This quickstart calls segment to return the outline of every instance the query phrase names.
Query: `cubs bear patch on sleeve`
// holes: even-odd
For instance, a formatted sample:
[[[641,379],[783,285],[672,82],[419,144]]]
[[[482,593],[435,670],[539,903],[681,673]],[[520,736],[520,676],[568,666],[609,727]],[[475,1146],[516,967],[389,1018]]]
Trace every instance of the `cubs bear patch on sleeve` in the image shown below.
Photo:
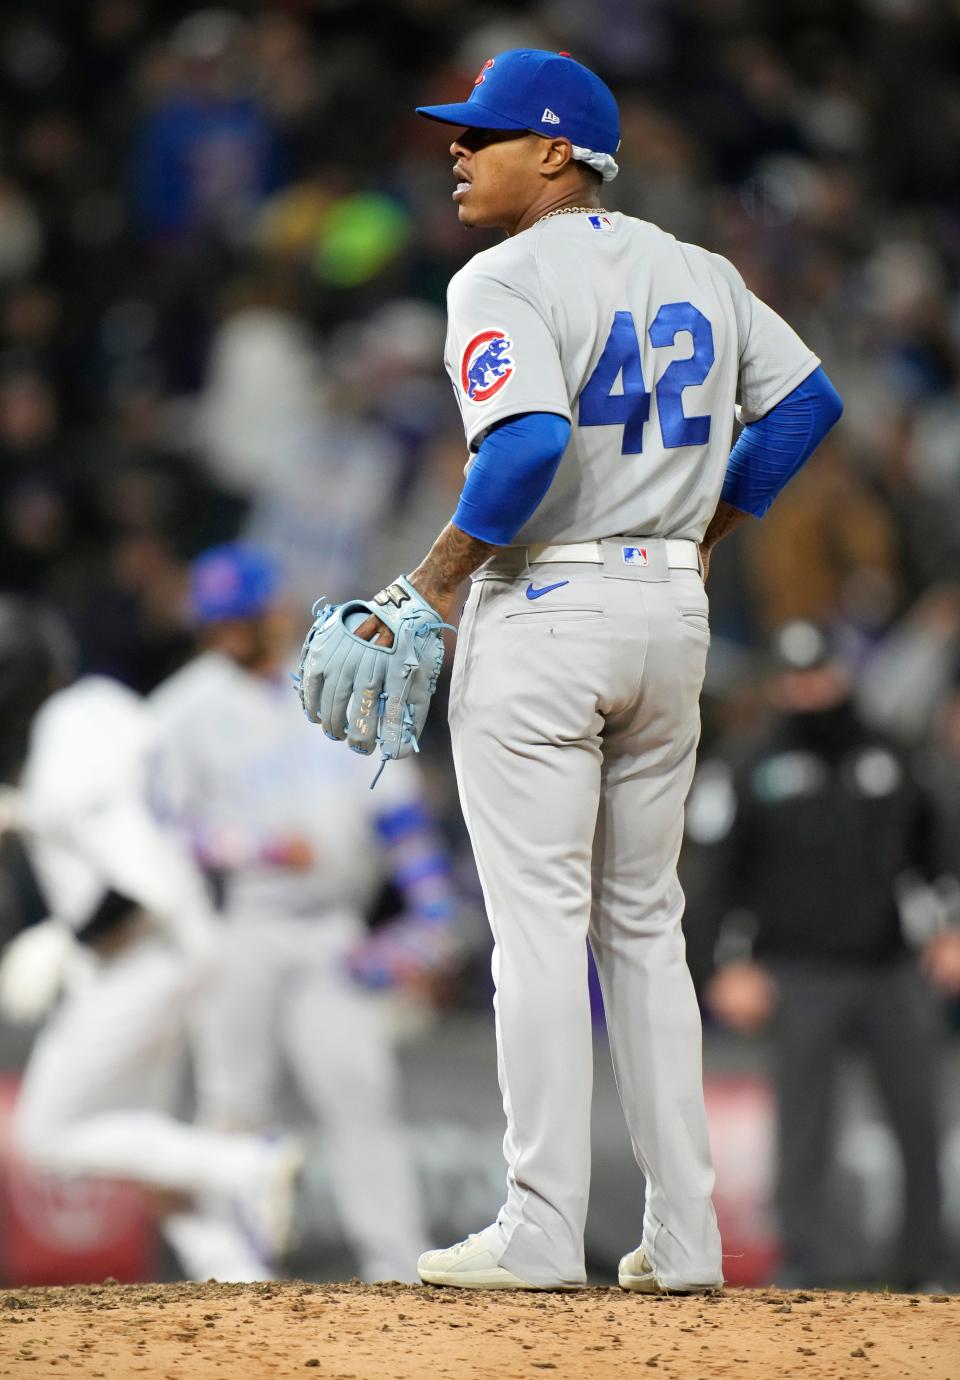
[[[556,339],[531,297],[471,264],[452,280],[448,297],[448,331],[445,362],[460,407],[468,444],[475,450],[492,423],[523,412],[548,411],[570,419],[569,402]]]
[[[506,331],[494,328],[479,332],[467,344],[462,355],[460,373],[461,388],[465,397],[475,404],[485,403],[503,389],[513,376],[514,364],[512,355],[513,343]]]

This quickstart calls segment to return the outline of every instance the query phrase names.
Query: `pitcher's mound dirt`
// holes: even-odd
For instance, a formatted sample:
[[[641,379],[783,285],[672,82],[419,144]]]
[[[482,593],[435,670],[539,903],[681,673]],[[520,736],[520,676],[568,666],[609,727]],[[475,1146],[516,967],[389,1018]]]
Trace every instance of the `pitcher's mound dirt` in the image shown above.
[[[806,1380],[888,1377],[960,1380],[960,1297],[780,1291],[733,1291],[716,1298],[645,1298],[606,1288],[570,1294],[468,1292],[403,1286],[325,1285],[287,1282],[263,1285],[202,1285],[104,1286],[19,1290],[0,1295],[0,1377],[100,1377],[104,1380],[266,1380],[270,1377],[315,1377],[319,1380],[553,1380],[611,1380],[657,1373],[681,1380],[710,1380],[714,1377],[801,1377]]]

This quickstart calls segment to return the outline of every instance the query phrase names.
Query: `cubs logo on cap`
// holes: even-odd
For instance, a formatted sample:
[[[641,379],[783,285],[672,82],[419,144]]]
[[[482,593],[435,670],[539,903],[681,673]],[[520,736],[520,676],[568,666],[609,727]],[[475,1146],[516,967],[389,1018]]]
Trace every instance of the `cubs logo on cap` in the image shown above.
[[[198,556],[191,569],[191,606],[195,620],[202,624],[230,620],[258,617],[274,605],[282,591],[283,574],[277,561],[265,551],[243,542],[229,542],[210,548]]]
[[[461,384],[464,395],[475,403],[484,403],[503,389],[514,373],[514,362],[512,356],[513,342],[502,329],[489,329],[476,334],[465,347],[461,362]]]
[[[613,93],[597,75],[565,53],[515,48],[488,60],[478,74],[468,99],[458,103],[417,107],[417,113],[431,119],[470,128],[525,131],[567,137],[573,144],[600,154],[615,155],[620,142],[619,114]]]

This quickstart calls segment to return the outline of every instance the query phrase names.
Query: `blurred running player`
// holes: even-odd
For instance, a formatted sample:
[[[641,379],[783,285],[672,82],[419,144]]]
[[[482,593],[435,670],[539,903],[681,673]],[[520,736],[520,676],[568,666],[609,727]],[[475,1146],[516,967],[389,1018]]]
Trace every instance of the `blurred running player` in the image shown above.
[[[0,597],[0,754],[4,782],[4,851],[29,895],[22,931],[6,945],[0,972],[0,999],[7,1014],[25,1021],[37,1019],[62,995],[33,1044],[17,1103],[13,1130],[19,1150],[32,1166],[55,1174],[118,1178],[163,1192],[170,1207],[163,1229],[188,1276],[237,1280],[270,1277],[269,1260],[284,1248],[292,1224],[293,1190],[301,1155],[293,1142],[215,1132],[177,1121],[167,1110],[175,1093],[187,1016],[216,956],[217,928],[201,877],[181,845],[155,823],[144,799],[151,719],[134,693],[103,677],[86,677],[73,683],[69,635],[51,613],[18,599]]]
[[[400,763],[372,794],[369,764],[356,756],[332,754],[306,724],[288,682],[294,619],[287,611],[280,568],[256,547],[235,543],[213,548],[195,563],[192,584],[193,608],[204,651],[156,692],[152,701],[159,727],[158,799],[189,839],[199,863],[220,878],[228,937],[198,1054],[201,1115],[209,1125],[260,1131],[275,1125],[278,1086],[285,1068],[328,1135],[330,1170],[344,1234],[366,1279],[414,1280],[416,1255],[409,1243],[426,1240],[417,1182],[397,1110],[397,1074],[382,1003],[368,989],[430,977],[451,963],[453,906],[447,858],[428,810],[419,773],[411,762]],[[388,873],[403,900],[405,917],[368,937],[364,917]]]

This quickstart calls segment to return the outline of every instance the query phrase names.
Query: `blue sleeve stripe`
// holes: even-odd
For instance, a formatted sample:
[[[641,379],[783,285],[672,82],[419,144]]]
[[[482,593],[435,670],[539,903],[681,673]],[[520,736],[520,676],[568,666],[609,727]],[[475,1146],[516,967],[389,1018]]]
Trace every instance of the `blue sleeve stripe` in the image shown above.
[[[761,518],[784,486],[798,471],[842,414],[843,402],[822,367],[818,367],[795,389],[763,417],[744,427],[730,455],[721,496],[730,505]]]
[[[565,418],[553,413],[526,413],[510,418],[488,432],[477,453],[466,480],[453,520],[454,524],[467,534],[483,541],[499,545],[509,544],[539,506],[551,485],[569,441],[571,426]]]
[[[443,852],[437,852],[395,869],[393,876],[396,885],[402,889],[438,877],[448,878],[450,870],[448,857]]]
[[[452,895],[426,903],[421,903],[417,909],[417,913],[421,918],[432,921],[448,921],[455,913],[456,909],[452,896]]]

